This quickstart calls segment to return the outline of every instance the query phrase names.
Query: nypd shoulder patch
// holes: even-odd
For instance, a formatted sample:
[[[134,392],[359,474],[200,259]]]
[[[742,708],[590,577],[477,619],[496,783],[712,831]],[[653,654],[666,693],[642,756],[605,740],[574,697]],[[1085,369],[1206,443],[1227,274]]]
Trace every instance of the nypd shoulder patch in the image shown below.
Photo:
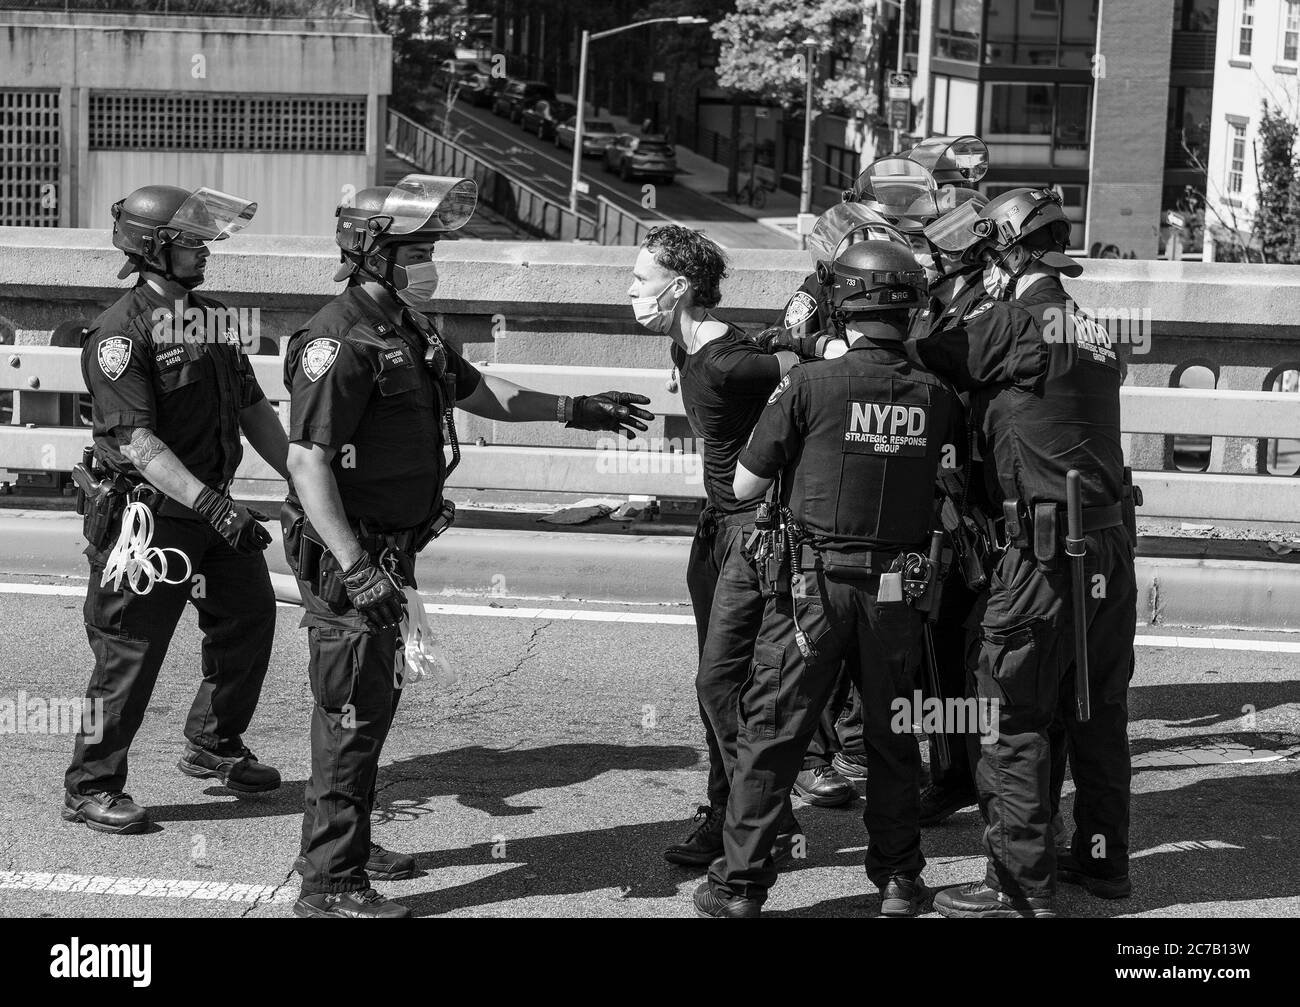
[[[788,373],[781,378],[781,379],[772,392],[767,401],[768,406],[772,404],[791,386],[791,379]]]
[[[784,317],[784,325],[789,328],[799,325],[813,315],[817,307],[815,300],[805,291],[800,290],[794,294],[787,306]]]
[[[340,341],[331,338],[321,337],[313,340],[307,344],[302,355],[302,368],[310,381],[315,382],[328,371],[337,358],[340,347]]]
[[[995,302],[991,301],[985,301],[977,306],[966,314],[963,318],[968,319],[977,317],[992,308]]]
[[[131,342],[127,337],[116,336],[104,340],[99,344],[97,354],[100,370],[111,380],[116,381],[125,371],[129,362],[131,353]]]

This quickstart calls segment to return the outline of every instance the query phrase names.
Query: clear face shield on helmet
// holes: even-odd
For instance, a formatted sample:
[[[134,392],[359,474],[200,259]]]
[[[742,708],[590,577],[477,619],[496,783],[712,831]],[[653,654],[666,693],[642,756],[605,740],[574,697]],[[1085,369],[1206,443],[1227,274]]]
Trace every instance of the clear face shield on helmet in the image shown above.
[[[985,202],[982,197],[964,201],[927,224],[923,231],[924,238],[933,249],[933,269],[932,284],[978,264],[977,254],[978,246],[993,233],[993,224],[979,216]]]
[[[906,237],[879,213],[860,203],[840,203],[830,208],[818,217],[807,240],[808,248],[814,264],[832,261],[846,247],[859,241],[874,240],[888,241],[907,248],[911,247]]]
[[[937,198],[938,184],[925,166],[904,157],[890,156],[873,161],[859,176],[852,190],[856,201],[881,214],[892,222],[909,221],[917,218],[930,219],[939,214]]]
[[[198,248],[212,241],[223,240],[246,227],[255,214],[258,204],[234,195],[203,187],[192,193],[176,211],[167,223],[156,228],[161,242],[187,248]]]
[[[907,152],[906,157],[924,166],[940,184],[955,184],[972,186],[983,178],[988,170],[989,157],[987,145],[978,137],[971,135],[955,136],[935,136],[922,141]]]
[[[457,230],[465,224],[474,213],[477,202],[477,186],[471,179],[454,177],[411,174],[400,180],[386,198],[382,208],[372,221],[380,221],[380,229],[375,236],[397,237],[425,232],[445,232]],[[383,217],[389,218],[387,226],[382,226]]]

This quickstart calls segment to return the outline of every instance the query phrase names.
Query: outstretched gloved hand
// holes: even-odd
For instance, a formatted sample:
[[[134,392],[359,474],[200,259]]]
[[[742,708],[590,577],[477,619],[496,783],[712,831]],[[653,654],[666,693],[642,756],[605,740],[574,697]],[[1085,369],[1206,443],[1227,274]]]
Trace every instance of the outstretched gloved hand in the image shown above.
[[[647,430],[646,422],[651,421],[655,418],[654,414],[638,407],[650,403],[651,399],[640,394],[620,391],[609,391],[590,396],[577,396],[571,400],[571,414],[565,426],[569,428],[596,431],[608,431],[625,434],[629,440],[635,438],[635,432]]]
[[[272,540],[270,533],[259,523],[270,520],[266,515],[237,503],[206,486],[196,500],[193,509],[208,521],[233,549],[242,554],[251,554],[265,550]]]

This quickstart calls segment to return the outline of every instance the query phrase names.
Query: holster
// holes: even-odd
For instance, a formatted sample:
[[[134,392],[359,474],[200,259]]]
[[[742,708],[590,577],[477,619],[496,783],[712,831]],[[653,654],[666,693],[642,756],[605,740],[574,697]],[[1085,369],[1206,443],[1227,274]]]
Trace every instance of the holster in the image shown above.
[[[1055,562],[1058,546],[1057,520],[1058,508],[1055,502],[1048,501],[1035,504],[1033,523],[1034,555],[1039,563],[1048,566]]]
[[[123,512],[127,493],[117,482],[97,467],[92,446],[85,449],[82,462],[73,466],[72,476],[76,490],[76,512],[83,516],[83,535],[91,549],[98,550],[104,548],[110,536],[114,520]]]
[[[1142,505],[1143,501],[1141,487],[1134,485],[1132,481],[1132,469],[1125,465],[1123,472],[1121,499],[1122,519],[1131,541],[1136,548],[1137,541],[1136,518],[1135,508]]]
[[[1019,498],[1004,500],[1002,505],[1007,544],[1016,548],[1024,548],[1030,545],[1027,507]]]
[[[298,501],[290,495],[282,506],[281,521],[286,561],[295,577],[307,584],[314,595],[331,607],[339,607],[347,600],[347,594],[343,584],[339,565],[324,543],[312,530]]]
[[[413,554],[417,554],[454,524],[456,513],[456,508],[454,502],[442,499],[432,513],[427,522],[416,530],[414,538]]]

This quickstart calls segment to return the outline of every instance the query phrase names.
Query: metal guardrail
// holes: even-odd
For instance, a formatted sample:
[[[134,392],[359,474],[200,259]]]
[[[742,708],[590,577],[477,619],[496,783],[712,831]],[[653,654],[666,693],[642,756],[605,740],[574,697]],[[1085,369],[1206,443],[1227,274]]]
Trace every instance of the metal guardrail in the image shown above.
[[[430,173],[472,178],[479,187],[479,199],[535,237],[564,241],[596,239],[596,221],[573,214],[564,206],[520,181],[504,173],[475,154],[400,113],[389,110],[387,146],[396,154]]]
[[[490,164],[478,155],[402,114],[389,110],[387,146],[396,154],[428,172],[474,178],[482,201],[535,237],[569,241],[591,241],[604,245],[637,245],[649,226],[601,196],[597,196],[597,218],[573,214],[567,207]]]
[[[664,497],[702,498],[699,455],[676,450],[647,450],[670,446],[641,439],[630,444],[610,436],[597,438],[593,448],[558,448],[550,446],[463,446],[463,460],[449,484],[456,488],[578,493],[611,496],[642,494]],[[88,428],[57,426],[60,396],[84,391],[78,349],[23,346],[7,348],[10,365],[0,368],[0,389],[14,392],[14,426],[0,426],[0,469],[54,472],[69,472],[89,438]],[[1136,387],[1121,389],[1122,427],[1126,434],[1200,435],[1300,440],[1300,399],[1296,394]],[[1300,477],[1147,471],[1134,474],[1145,495],[1143,517],[1290,522],[1300,521]],[[684,417],[680,395],[664,390],[664,369],[485,364],[480,369],[546,392],[589,394],[611,387],[642,393],[651,399],[650,409],[660,416]],[[265,393],[272,402],[284,402],[282,357],[256,354],[250,358]],[[243,479],[276,480],[275,473],[250,450],[238,474]]]

